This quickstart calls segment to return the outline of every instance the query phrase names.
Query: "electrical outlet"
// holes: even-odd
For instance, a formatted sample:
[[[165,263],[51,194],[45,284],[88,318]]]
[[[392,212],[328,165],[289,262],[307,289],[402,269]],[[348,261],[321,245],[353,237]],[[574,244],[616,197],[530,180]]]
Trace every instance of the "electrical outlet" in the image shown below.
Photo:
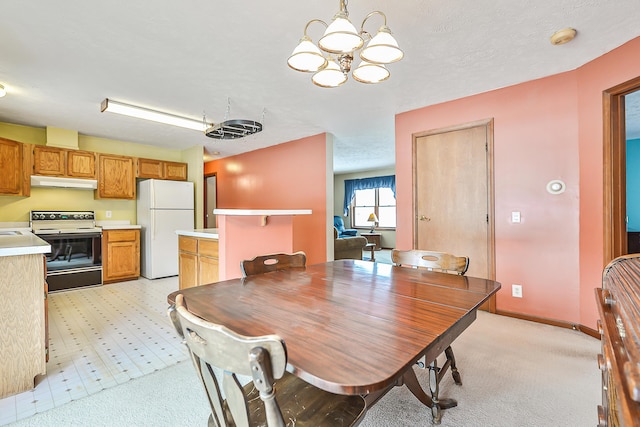
[[[523,297],[522,290],[522,285],[514,284],[512,284],[512,296],[517,298],[521,298]]]
[[[112,216],[112,211],[108,210],[106,212],[106,218],[111,218]]]
[[[520,223],[521,221],[521,213],[518,211],[515,211],[511,212],[511,219],[512,223]]]

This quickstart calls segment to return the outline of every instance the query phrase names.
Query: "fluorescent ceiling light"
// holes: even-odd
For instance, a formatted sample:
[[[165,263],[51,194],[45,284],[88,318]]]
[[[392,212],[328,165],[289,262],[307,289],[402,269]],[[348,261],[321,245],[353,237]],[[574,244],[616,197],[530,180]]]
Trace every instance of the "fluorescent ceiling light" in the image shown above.
[[[212,125],[204,120],[197,120],[157,111],[146,108],[123,103],[111,100],[107,98],[102,101],[101,106],[101,112],[110,112],[143,119],[171,125],[200,131],[203,132]]]

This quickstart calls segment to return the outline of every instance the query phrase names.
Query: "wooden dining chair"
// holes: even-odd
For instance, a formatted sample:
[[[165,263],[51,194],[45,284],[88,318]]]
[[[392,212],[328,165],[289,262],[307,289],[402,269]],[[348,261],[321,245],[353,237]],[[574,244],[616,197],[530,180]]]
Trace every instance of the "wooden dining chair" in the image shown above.
[[[448,253],[431,251],[417,250],[399,250],[393,249],[391,255],[393,264],[400,266],[419,268],[424,268],[429,270],[463,275],[467,272],[469,264],[469,258],[465,256],[455,256]]]
[[[418,250],[401,250],[393,249],[391,253],[391,258],[394,265],[399,266],[422,269],[459,275],[463,275],[467,272],[469,264],[469,258],[465,256],[455,256],[449,253],[432,251]],[[450,345],[444,351],[446,360],[442,367],[437,367],[437,360],[428,368],[434,371],[435,377],[435,386],[438,388],[440,381],[450,367],[455,384],[462,385],[460,373],[457,368],[454,354]],[[426,367],[424,361],[417,362],[422,368]]]
[[[168,312],[174,326],[188,347],[194,365],[207,394],[211,409],[208,425],[221,427],[232,426],[242,427],[255,426],[298,426],[356,426],[366,413],[366,405],[363,397],[355,395],[341,395],[330,393],[309,384],[286,371],[287,355],[284,341],[275,335],[253,337],[243,336],[223,326],[206,321],[192,314],[186,306],[183,295],[176,295],[175,305],[169,308]],[[242,387],[239,376],[252,378]]]
[[[279,253],[267,255],[256,256],[255,258],[248,260],[243,260],[241,263],[241,268],[243,277],[292,268],[304,268],[306,265],[306,254],[301,251],[290,254],[284,253]]]

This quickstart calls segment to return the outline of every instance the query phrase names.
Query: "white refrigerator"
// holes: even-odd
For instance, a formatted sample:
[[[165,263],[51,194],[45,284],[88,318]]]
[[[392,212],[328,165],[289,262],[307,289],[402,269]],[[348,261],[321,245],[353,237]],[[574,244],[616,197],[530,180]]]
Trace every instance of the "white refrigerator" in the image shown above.
[[[194,187],[192,182],[149,179],[138,182],[137,195],[137,222],[141,227],[141,275],[149,279],[153,279],[178,275],[178,241],[177,230],[194,230]]]

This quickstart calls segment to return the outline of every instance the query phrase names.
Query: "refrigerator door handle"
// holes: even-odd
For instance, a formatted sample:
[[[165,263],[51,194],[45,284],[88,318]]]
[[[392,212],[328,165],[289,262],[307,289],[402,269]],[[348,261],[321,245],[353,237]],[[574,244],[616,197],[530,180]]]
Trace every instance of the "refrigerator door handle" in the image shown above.
[[[155,240],[156,229],[155,224],[155,216],[153,212],[152,211],[150,216],[151,240]]]
[[[150,205],[148,206],[152,209],[154,209],[156,207],[155,200],[155,191],[154,180],[150,180],[149,183],[149,187],[150,191],[149,192],[149,201]]]

